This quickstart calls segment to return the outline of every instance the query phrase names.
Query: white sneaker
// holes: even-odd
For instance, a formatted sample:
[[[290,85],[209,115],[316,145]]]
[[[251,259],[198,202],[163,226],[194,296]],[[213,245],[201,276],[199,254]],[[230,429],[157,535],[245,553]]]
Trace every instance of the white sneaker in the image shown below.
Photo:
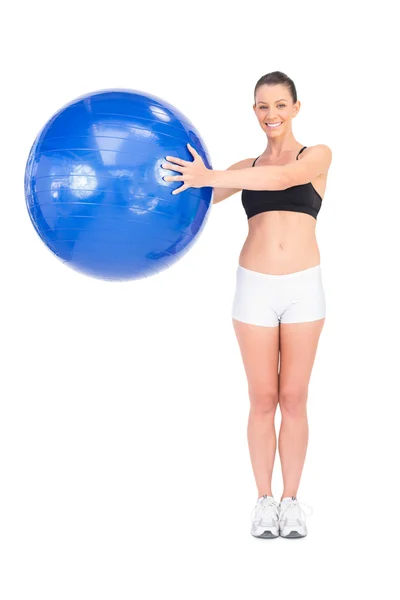
[[[267,538],[274,538],[279,537],[279,503],[271,496],[265,495],[259,498],[252,512],[251,519],[251,534],[256,537]]]
[[[306,525],[306,515],[301,506],[307,507],[311,509],[311,513],[307,516],[313,515],[313,508],[305,504],[299,502],[296,497],[285,497],[279,504],[279,529],[281,537],[290,538],[296,538],[305,537],[308,533]]]

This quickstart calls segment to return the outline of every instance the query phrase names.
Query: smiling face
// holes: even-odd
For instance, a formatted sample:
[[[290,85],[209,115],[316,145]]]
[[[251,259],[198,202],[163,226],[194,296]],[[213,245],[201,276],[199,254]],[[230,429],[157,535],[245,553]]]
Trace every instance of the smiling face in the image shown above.
[[[253,108],[262,129],[266,132],[268,136],[279,136],[285,131],[291,130],[291,121],[297,114],[300,108],[300,100],[293,104],[289,89],[283,85],[277,84],[275,85],[263,85],[258,88],[255,99],[256,103]],[[266,123],[276,124],[276,127],[271,127]]]

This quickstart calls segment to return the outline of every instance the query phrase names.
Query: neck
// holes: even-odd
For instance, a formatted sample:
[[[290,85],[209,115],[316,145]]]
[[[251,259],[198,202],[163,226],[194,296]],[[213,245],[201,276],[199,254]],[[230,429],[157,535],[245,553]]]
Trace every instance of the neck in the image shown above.
[[[289,152],[294,152],[298,150],[299,143],[295,139],[291,130],[283,133],[279,137],[275,137],[271,136],[268,140],[268,144],[266,149],[262,155],[266,156],[273,158],[278,158],[282,155]]]

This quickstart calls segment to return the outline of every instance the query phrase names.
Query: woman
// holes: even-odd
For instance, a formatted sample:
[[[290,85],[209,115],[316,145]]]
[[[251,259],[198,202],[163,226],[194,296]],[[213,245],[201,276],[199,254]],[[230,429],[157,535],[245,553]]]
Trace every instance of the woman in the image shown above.
[[[214,190],[214,205],[242,189],[242,203],[248,219],[248,235],[240,254],[236,277],[236,285],[232,314],[234,330],[239,344],[248,384],[250,408],[247,432],[251,461],[258,491],[258,499],[252,513],[251,534],[259,538],[307,536],[305,514],[296,498],[305,459],[308,441],[307,399],[309,382],[319,340],[325,318],[325,298],[321,274],[320,255],[315,235],[316,221],[325,190],[332,154],[328,146],[322,144],[307,148],[295,140],[292,131],[292,121],[301,109],[293,81],[282,72],[276,71],[264,76],[256,83],[253,108],[261,128],[267,134],[267,148],[258,158],[241,160],[224,171],[208,170],[194,148],[189,148],[194,157],[194,162],[168,157],[164,167],[183,173],[165,179],[185,182],[174,194],[190,187],[212,186]],[[282,419],[278,443],[284,487],[279,504],[273,497],[271,483],[276,450],[275,413],[279,402]]]

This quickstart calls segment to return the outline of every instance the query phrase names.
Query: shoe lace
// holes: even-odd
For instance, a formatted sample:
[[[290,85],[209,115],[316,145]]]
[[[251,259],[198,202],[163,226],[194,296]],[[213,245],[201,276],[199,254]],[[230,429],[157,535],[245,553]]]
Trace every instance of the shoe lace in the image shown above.
[[[283,506],[280,511],[280,517],[282,517],[285,513],[287,509],[295,507],[298,507],[303,516],[311,516],[314,512],[313,508],[309,505],[305,503],[301,502],[297,500],[292,500],[294,501],[285,502]],[[304,511],[302,507],[308,508],[312,511],[308,514]]]
[[[273,499],[267,498],[262,502],[260,502],[256,508],[257,514],[259,517],[263,517],[265,513],[273,507],[278,510],[279,505],[277,501]]]

